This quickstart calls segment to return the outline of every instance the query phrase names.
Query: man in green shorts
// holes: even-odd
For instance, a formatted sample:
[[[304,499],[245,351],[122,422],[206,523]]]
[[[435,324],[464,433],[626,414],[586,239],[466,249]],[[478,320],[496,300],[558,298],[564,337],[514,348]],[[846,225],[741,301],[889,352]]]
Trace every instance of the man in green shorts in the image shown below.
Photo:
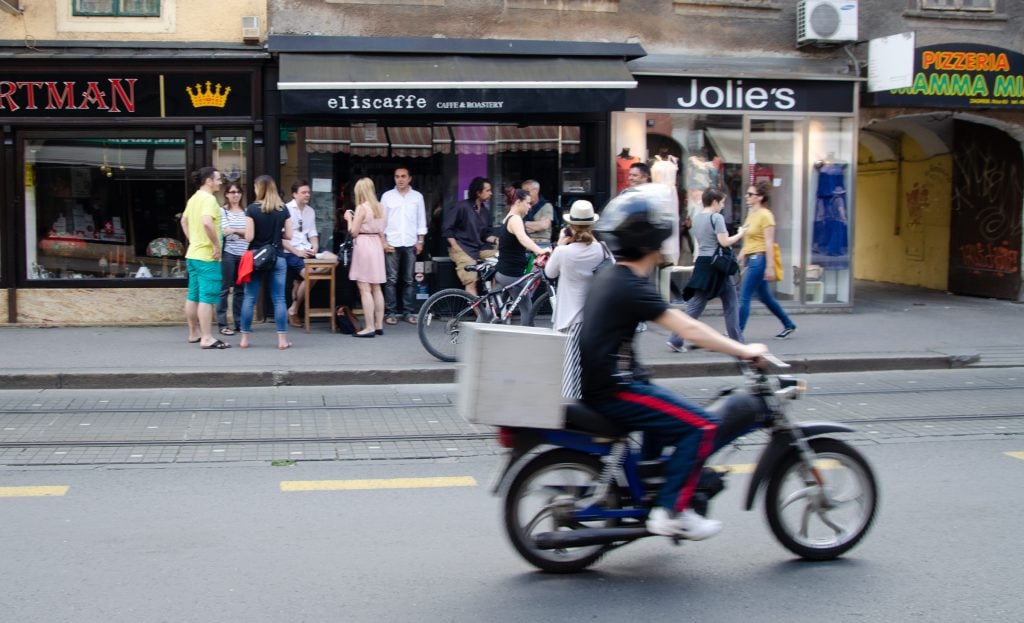
[[[214,193],[218,191],[223,181],[220,173],[214,167],[204,167],[193,173],[193,180],[200,187],[189,200],[181,219],[181,225],[188,241],[186,257],[188,276],[188,293],[184,309],[189,329],[188,343],[198,343],[204,349],[228,349],[231,345],[212,336],[213,321],[222,281],[221,272],[221,210]]]

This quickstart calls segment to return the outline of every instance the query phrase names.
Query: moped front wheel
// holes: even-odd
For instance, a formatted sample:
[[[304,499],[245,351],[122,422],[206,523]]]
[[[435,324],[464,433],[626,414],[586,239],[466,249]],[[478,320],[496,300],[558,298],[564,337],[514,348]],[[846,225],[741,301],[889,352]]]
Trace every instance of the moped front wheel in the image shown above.
[[[418,333],[421,343],[430,354],[442,361],[455,362],[457,348],[460,338],[460,326],[462,322],[476,322],[476,315],[470,308],[476,299],[464,290],[454,289],[442,290],[434,294],[423,304],[418,316]]]
[[[782,460],[770,478],[766,491],[765,510],[770,528],[781,544],[795,554],[809,560],[829,560],[838,557],[856,545],[868,532],[877,511],[878,493],[875,478],[869,465],[859,452],[842,441],[823,438],[808,441],[816,457],[814,465],[822,481],[821,485],[795,452]]]
[[[582,571],[598,560],[611,546],[602,544],[558,549],[540,549],[535,542],[535,536],[547,532],[615,526],[615,520],[581,522],[573,516],[574,511],[600,502],[606,507],[618,507],[618,500],[615,488],[611,487],[601,501],[596,498],[602,466],[601,460],[594,456],[569,450],[553,450],[539,456],[522,468],[509,487],[505,500],[504,510],[506,531],[515,549],[530,563],[543,571],[555,573],[572,573]]]

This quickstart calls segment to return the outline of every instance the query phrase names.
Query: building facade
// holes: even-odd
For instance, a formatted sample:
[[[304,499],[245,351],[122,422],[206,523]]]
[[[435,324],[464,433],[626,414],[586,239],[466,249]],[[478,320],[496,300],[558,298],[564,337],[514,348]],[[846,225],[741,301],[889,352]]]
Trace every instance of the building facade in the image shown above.
[[[867,94],[861,107],[857,180],[858,201],[855,275],[859,278],[916,285],[972,295],[1024,301],[1021,278],[1022,214],[1024,210],[1024,170],[1022,143],[1024,135],[1024,58],[1021,54],[1024,6],[1011,0],[922,2],[866,2],[860,24],[865,39],[913,32],[915,36],[913,77],[908,88]]]
[[[435,259],[432,287],[445,286],[446,250],[439,229],[442,210],[464,197],[471,178],[485,175],[496,185],[491,215],[498,221],[506,208],[500,187],[533,178],[560,213],[581,197],[601,207],[623,187],[620,171],[636,160],[656,165],[658,181],[675,186],[681,223],[696,210],[701,190],[714,185],[728,195],[727,221],[735,228],[747,214],[742,192],[752,181],[769,180],[786,278],[773,287],[787,308],[850,308],[855,277],[1020,299],[1021,190],[1021,6],[1010,0],[808,0],[521,0],[452,2],[448,0],[230,0],[218,4],[216,19],[201,5],[173,0],[24,0],[0,15],[0,172],[0,322],[53,324],[179,321],[184,276],[177,216],[190,192],[186,173],[208,163],[248,186],[256,174],[271,173],[284,189],[297,179],[310,180],[323,246],[333,245],[356,178],[370,176],[381,193],[391,187],[394,166],[407,166],[426,200],[431,222],[426,259]],[[901,92],[867,93],[868,39],[904,32],[916,33],[918,82]],[[826,1],[843,10],[855,7],[857,32],[847,44],[799,40],[798,25],[813,25],[804,9]],[[694,251],[683,229],[678,263],[690,263]]]
[[[216,21],[202,4],[172,0],[58,0],[15,4],[0,16],[0,170],[4,176],[0,189],[0,282],[0,321],[36,324],[112,324],[180,321],[185,282],[183,237],[177,220],[192,189],[188,173],[202,166],[215,165],[231,180],[249,185],[253,169],[261,166],[263,66],[269,56],[260,45],[245,43],[244,37],[259,43],[260,33],[243,32],[243,25],[266,24],[265,2],[231,0],[218,4]]]

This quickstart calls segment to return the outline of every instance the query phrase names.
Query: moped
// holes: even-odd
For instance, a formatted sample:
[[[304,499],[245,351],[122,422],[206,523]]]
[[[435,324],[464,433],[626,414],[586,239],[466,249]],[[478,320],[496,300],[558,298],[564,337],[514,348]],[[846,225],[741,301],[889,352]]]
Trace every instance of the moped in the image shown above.
[[[499,427],[499,442],[507,449],[493,492],[503,498],[505,530],[516,550],[530,563],[546,572],[571,573],[586,569],[609,551],[650,535],[644,523],[662,480],[664,458],[644,461],[636,435],[579,402],[566,405],[564,429]],[[806,382],[789,376],[769,374],[755,365],[739,363],[746,382],[742,387],[725,389],[705,408],[722,421],[715,440],[715,452],[753,430],[764,429],[769,437],[754,468],[744,500],[745,510],[751,510],[760,491],[764,490],[764,511],[772,533],[784,547],[804,559],[831,560],[853,548],[867,533],[877,512],[878,492],[875,477],[866,459],[852,446],[828,435],[853,432],[846,424],[797,422],[785,412],[787,403],[805,392]],[[695,511],[707,516],[711,499],[724,488],[726,474],[706,466],[691,505]],[[775,367],[789,367],[769,354],[764,358]]]

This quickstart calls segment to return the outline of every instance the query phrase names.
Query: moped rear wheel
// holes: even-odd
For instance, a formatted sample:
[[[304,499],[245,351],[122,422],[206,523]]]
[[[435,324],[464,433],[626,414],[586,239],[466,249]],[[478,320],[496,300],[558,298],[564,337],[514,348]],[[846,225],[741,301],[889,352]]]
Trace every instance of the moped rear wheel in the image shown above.
[[[433,295],[423,304],[418,316],[418,334],[421,342],[429,353],[442,361],[454,362],[460,337],[460,323],[465,322],[476,322],[476,314],[469,308],[476,299],[464,290],[451,288],[439,291]]]
[[[584,570],[599,559],[611,546],[602,544],[560,549],[539,549],[533,538],[540,533],[587,528],[613,527],[617,521],[609,520],[581,522],[572,517],[572,511],[602,501],[595,498],[603,465],[597,457],[568,450],[554,450],[539,456],[523,467],[511,484],[505,498],[505,522],[507,534],[516,550],[530,563],[543,571],[555,573],[572,573]],[[603,506],[611,508],[618,507],[618,498],[613,485],[603,499]]]
[[[865,535],[873,522],[878,502],[877,485],[871,469],[861,454],[846,443],[831,439],[813,439],[808,442],[816,456],[815,464],[824,481],[824,486],[820,486],[795,452],[784,458],[770,477],[766,492],[765,511],[770,528],[782,545],[797,555],[809,560],[829,560],[838,557],[856,545]]]

